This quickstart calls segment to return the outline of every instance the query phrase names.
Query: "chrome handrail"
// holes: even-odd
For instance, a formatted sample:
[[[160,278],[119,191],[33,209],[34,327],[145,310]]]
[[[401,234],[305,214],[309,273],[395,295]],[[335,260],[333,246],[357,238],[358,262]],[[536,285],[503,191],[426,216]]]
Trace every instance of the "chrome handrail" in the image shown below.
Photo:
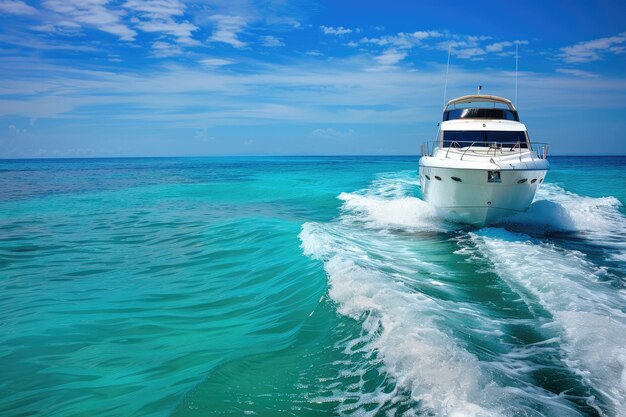
[[[449,158],[450,152],[457,153],[462,151],[461,158],[465,157],[468,152],[473,152],[473,156],[494,157],[499,149],[501,155],[508,153],[512,154],[517,153],[521,159],[525,151],[530,152],[531,158],[546,159],[549,151],[549,144],[542,142],[530,142],[527,148],[522,147],[522,143],[518,142],[514,143],[491,142],[479,141],[450,141],[450,145],[446,147],[441,146],[442,142],[439,140],[423,142],[420,149],[422,156],[433,156],[436,148],[446,149],[445,158]],[[509,148],[508,152],[503,150]],[[493,149],[493,155],[490,154]]]
[[[465,155],[469,149],[473,146],[475,142],[472,142],[463,153],[460,159],[462,160]],[[447,158],[447,155],[446,156]]]

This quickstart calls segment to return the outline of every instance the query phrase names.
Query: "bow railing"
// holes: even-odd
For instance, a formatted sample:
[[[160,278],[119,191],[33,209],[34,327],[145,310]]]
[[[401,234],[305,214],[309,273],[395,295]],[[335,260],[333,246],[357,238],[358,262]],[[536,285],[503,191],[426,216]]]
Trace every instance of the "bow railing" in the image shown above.
[[[517,154],[522,155],[530,153],[531,158],[546,159],[549,151],[549,143],[543,143],[533,142],[529,144],[520,142],[514,143],[475,141],[459,141],[447,140],[443,143],[439,140],[426,142],[421,144],[421,156],[433,156],[436,149],[446,150],[445,157],[447,158],[460,155],[461,161],[466,155],[487,157],[502,156],[511,156]]]

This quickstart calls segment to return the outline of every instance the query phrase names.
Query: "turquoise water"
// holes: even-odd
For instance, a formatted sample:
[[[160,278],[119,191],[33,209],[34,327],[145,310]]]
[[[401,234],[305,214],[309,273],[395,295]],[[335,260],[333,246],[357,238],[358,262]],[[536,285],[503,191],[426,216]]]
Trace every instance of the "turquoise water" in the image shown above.
[[[552,168],[530,211],[494,228],[475,229],[443,221],[422,200],[416,176],[417,157],[306,157],[298,158],[188,158],[0,161],[0,416],[238,416],[626,416],[626,200],[625,157],[551,157]]]

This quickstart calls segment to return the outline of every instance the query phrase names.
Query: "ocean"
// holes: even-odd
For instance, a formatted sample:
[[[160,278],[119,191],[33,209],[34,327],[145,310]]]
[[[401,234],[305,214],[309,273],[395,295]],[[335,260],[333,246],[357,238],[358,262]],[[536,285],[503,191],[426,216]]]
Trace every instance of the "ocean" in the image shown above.
[[[418,157],[245,157],[237,158],[172,158],[0,160],[0,416],[337,416],[626,416],[626,157],[550,157],[551,169],[528,212],[493,227],[479,229],[443,221],[422,199],[417,177]]]

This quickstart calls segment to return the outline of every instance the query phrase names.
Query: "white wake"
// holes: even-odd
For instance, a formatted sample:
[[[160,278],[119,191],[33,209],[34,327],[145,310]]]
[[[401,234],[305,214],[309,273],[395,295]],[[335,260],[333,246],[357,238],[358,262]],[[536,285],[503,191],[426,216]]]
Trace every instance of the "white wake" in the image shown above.
[[[427,233],[445,233],[460,227],[441,220],[433,209],[411,193],[416,185],[412,172],[382,176],[367,189],[352,193],[342,193],[339,197],[343,202],[340,216],[331,223],[305,223],[299,236],[304,253],[323,262],[329,281],[329,295],[337,304],[339,313],[361,321],[367,337],[362,348],[375,353],[381,358],[386,372],[419,403],[435,416],[504,416],[519,413],[526,415],[544,415],[532,406],[538,404],[551,415],[580,415],[568,401],[539,387],[524,382],[518,387],[499,385],[492,375],[493,364],[483,363],[442,325],[441,312],[451,308],[465,308],[463,304],[429,297],[404,284],[409,281],[439,274],[454,274],[448,267],[430,261],[393,233],[399,230],[402,237],[416,233],[415,240]],[[499,243],[494,238],[473,232],[471,238],[484,254],[498,251]],[[504,261],[495,265],[499,272],[508,271],[508,255],[498,253]],[[569,335],[568,344],[574,350],[581,349],[581,343]],[[513,359],[503,356],[501,368],[512,367]],[[501,333],[497,323],[485,331],[494,334]],[[621,387],[615,392],[605,392],[612,398],[621,398]],[[587,362],[592,367],[606,366],[588,357]],[[526,247],[513,247],[510,254],[515,260],[515,254]],[[381,394],[381,401],[389,401],[389,395]],[[615,344],[614,358],[620,357]],[[607,371],[604,375],[618,377]]]

